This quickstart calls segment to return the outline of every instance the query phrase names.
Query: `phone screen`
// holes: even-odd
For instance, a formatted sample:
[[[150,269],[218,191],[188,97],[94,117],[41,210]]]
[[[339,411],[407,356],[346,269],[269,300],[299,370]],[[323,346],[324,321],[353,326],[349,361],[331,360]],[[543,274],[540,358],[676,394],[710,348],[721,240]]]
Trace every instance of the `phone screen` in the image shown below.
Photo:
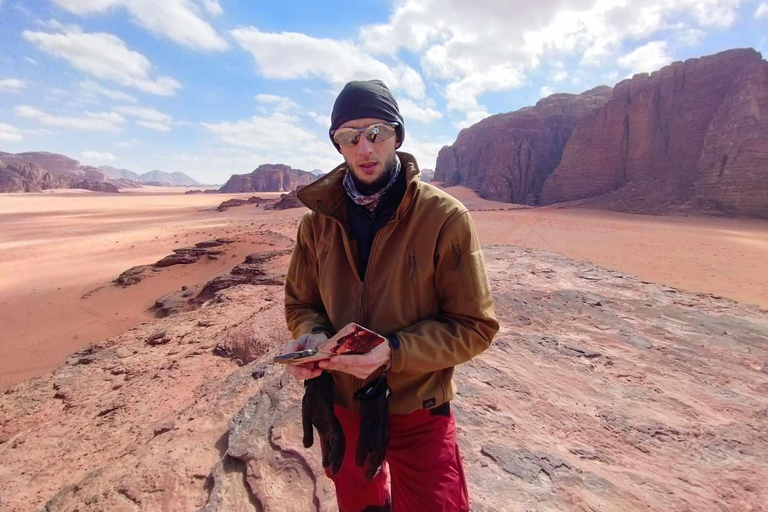
[[[273,362],[282,363],[290,363],[304,358],[309,357],[316,355],[318,350],[319,349],[315,348],[302,351],[289,353],[280,355],[273,358]]]

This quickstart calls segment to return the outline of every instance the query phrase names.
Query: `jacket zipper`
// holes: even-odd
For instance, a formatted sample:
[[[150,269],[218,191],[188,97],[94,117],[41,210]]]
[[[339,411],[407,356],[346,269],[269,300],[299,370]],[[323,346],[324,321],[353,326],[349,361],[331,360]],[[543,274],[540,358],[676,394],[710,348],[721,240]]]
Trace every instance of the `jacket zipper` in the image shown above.
[[[358,303],[358,324],[363,325],[366,319],[367,314],[366,293],[365,280],[361,279],[351,254],[348,237],[343,225],[336,217],[323,213],[328,217],[335,221],[341,230],[348,259],[360,284],[360,295]],[[396,211],[392,218],[375,234],[372,244],[366,271],[367,276],[372,267],[373,257],[375,253],[376,243],[379,238],[381,230],[393,223],[398,216]],[[353,376],[353,385],[352,394],[361,387],[362,381]],[[353,410],[360,412],[357,403],[353,403]]]

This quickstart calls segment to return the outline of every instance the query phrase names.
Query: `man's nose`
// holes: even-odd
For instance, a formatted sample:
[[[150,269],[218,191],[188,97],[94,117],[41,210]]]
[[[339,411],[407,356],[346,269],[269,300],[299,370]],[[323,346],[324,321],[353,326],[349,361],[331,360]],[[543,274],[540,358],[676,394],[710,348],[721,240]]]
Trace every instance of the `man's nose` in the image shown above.
[[[366,138],[361,136],[356,146],[357,152],[360,155],[368,155],[372,153],[372,147],[373,143]]]

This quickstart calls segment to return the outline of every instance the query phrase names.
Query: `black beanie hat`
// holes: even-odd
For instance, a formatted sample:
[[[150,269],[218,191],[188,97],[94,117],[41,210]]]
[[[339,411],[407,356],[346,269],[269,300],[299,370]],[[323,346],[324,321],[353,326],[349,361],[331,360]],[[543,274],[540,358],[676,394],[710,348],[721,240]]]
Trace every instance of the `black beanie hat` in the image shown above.
[[[391,122],[398,122],[396,129],[398,146],[403,143],[405,135],[404,123],[397,103],[390,89],[381,80],[370,80],[368,81],[352,81],[346,84],[334,103],[331,119],[331,126],[329,130],[329,135],[335,147],[340,150],[331,133],[347,121],[365,118],[376,118]]]

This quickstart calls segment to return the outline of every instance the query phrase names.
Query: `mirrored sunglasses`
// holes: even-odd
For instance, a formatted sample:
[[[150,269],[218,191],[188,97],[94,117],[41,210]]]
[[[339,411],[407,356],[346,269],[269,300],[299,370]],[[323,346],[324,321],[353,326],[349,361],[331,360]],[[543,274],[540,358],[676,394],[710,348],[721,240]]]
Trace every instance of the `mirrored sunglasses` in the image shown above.
[[[387,140],[396,135],[395,127],[399,124],[396,121],[389,123],[379,123],[361,128],[341,128],[331,132],[334,141],[340,146],[352,146],[357,144],[361,135],[371,142],[374,143]]]

